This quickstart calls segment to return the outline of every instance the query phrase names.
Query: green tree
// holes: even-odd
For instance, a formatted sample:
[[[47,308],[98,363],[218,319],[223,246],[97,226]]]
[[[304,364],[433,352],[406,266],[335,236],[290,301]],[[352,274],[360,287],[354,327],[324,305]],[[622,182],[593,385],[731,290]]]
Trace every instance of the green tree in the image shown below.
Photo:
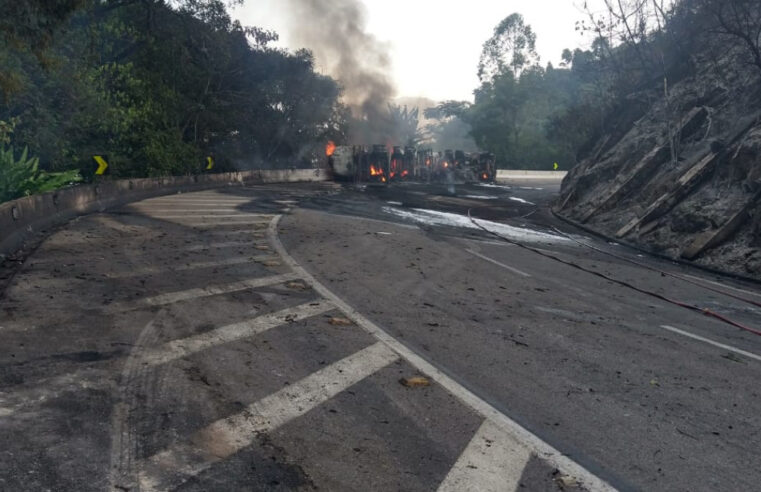
[[[481,82],[486,83],[490,82],[496,77],[508,71],[517,79],[524,68],[539,64],[539,57],[536,52],[536,36],[530,26],[525,23],[523,17],[517,12],[507,17],[495,28],[493,36],[484,43],[478,67],[478,75]]]

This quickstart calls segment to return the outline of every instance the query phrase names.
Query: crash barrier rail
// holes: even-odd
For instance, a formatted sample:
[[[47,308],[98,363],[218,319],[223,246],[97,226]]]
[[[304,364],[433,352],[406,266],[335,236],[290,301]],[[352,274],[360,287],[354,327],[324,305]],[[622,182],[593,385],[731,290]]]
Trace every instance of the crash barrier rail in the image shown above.
[[[253,184],[326,181],[330,179],[330,173],[323,169],[284,169],[280,170],[259,170],[214,174],[140,179],[103,180],[93,184],[73,187],[26,197],[0,204],[0,258],[21,248],[25,240],[42,230],[62,224],[77,216],[97,212],[147,198],[180,192]]]
[[[498,181],[503,180],[517,179],[556,180],[563,180],[567,174],[567,171],[547,171],[525,170],[498,170],[496,178]]]

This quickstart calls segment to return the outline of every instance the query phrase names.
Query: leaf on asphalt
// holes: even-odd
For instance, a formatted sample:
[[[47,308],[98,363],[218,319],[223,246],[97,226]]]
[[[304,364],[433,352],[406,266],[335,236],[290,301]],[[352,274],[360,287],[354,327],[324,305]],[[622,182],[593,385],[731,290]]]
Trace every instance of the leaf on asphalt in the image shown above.
[[[429,379],[421,376],[415,376],[417,377],[406,378],[402,378],[398,381],[403,385],[411,388],[421,387],[425,387],[430,386],[431,383]]]
[[[332,325],[337,326],[350,326],[354,324],[352,321],[346,318],[338,317],[333,317],[329,319],[329,323]]]
[[[286,287],[290,289],[297,290],[304,290],[308,289],[308,286],[302,282],[295,281],[291,281],[291,282],[286,283]]]
[[[578,480],[572,476],[566,475],[561,476],[557,477],[556,476],[555,481],[561,488],[574,487],[574,488],[578,486]]]

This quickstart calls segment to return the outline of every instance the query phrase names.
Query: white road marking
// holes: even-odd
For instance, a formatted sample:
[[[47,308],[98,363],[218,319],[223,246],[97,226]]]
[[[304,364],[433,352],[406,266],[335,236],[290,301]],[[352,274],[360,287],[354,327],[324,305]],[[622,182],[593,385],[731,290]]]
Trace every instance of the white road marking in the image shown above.
[[[699,277],[687,274],[682,274],[683,276],[691,278],[698,281],[704,282],[720,287],[729,289],[738,292],[748,294],[759,297],[761,297],[761,293],[751,291],[739,288],[734,287],[729,285]]]
[[[217,261],[197,262],[166,267],[148,267],[140,269],[135,269],[125,272],[108,274],[107,277],[112,278],[128,278],[143,275],[147,275],[165,272],[174,272],[198,269],[238,265],[260,261],[264,261],[277,258],[270,255],[260,255],[256,256],[251,256],[231,258]]]
[[[208,231],[214,235],[224,235],[247,234],[251,234],[255,239],[257,235],[265,231],[266,227],[260,227],[253,229],[236,230],[224,231]],[[267,225],[268,223],[263,222],[258,225],[262,226]]]
[[[439,487],[437,492],[464,492],[468,491],[489,492],[501,492],[514,491],[518,489],[523,472],[531,457],[530,451],[501,428],[487,419],[481,426]]]
[[[531,275],[520,270],[510,266],[488,257],[481,254],[471,249],[466,249],[465,251],[490,263],[494,264],[514,273],[527,278],[531,278]]]
[[[413,230],[420,230],[419,226],[390,221],[386,221],[382,220],[363,217],[353,216],[313,210],[310,212],[314,212],[341,218],[346,219],[371,222],[382,224],[389,225],[396,227],[408,229]]]
[[[207,244],[197,245],[187,247],[182,249],[186,251],[194,252],[203,251],[211,249],[218,249],[238,247],[248,247],[253,245],[253,241],[230,241],[228,242],[219,242]]]
[[[202,213],[208,213],[212,215],[215,213],[232,213],[241,212],[240,210],[233,208],[226,207],[222,208],[204,206],[194,209],[158,209],[150,207],[131,207],[129,210],[146,214],[155,214],[185,213],[189,214]]]
[[[163,202],[180,203],[203,202],[232,203],[248,203],[252,202],[253,198],[241,197],[238,198],[234,197],[229,197],[195,196],[186,196],[182,197],[174,196],[168,197],[163,197],[151,198],[136,203],[152,203]]]
[[[336,308],[326,301],[313,302],[271,313],[249,320],[224,326],[198,335],[171,341],[159,347],[148,349],[137,355],[141,363],[151,366],[160,365],[213,347],[256,335],[286,323],[293,322],[319,315]]]
[[[184,222],[179,225],[181,225],[199,228],[205,226],[210,226],[215,227],[219,226],[242,225],[248,225],[267,224],[270,222],[267,220],[260,220],[256,221],[246,220],[247,221],[207,222]]]
[[[219,214],[205,214],[203,213],[199,214],[167,215],[155,214],[151,212],[146,212],[146,214],[153,218],[160,219],[211,219],[226,218],[224,219],[233,218],[264,218],[271,219],[271,215],[246,213],[226,214],[223,215]]]
[[[403,344],[349,305],[318,281],[289,255],[277,236],[277,226],[281,217],[277,215],[269,227],[269,239],[273,247],[300,278],[310,284],[315,291],[329,300],[348,317],[361,327],[391,348],[422,373],[428,376],[476,412],[502,429],[536,455],[565,474],[573,477],[583,486],[592,492],[617,490],[608,483],[596,476],[526,429],[493,406],[470,391]]]
[[[250,405],[241,413],[219,420],[196,432],[187,442],[178,444],[145,460],[139,475],[140,488],[143,492],[174,489],[214,464],[231,456],[254,442],[260,433],[269,432],[300,416],[397,360],[399,356],[383,343],[379,342],[322,369],[291,385]]]
[[[515,244],[504,241],[500,242],[496,241],[483,240],[479,239],[463,238],[464,241],[466,241],[481,245],[501,246],[504,247],[515,247]]]
[[[294,273],[288,273],[273,276],[250,279],[222,285],[191,289],[168,293],[133,301],[114,303],[106,307],[106,312],[112,312],[124,310],[135,309],[144,306],[162,306],[178,302],[234,292],[284,283],[293,280],[299,279],[298,275]]]
[[[674,333],[699,341],[706,343],[715,347],[730,351],[761,362],[761,356],[735,347],[718,342],[712,340],[668,325],[661,325],[662,328]]]

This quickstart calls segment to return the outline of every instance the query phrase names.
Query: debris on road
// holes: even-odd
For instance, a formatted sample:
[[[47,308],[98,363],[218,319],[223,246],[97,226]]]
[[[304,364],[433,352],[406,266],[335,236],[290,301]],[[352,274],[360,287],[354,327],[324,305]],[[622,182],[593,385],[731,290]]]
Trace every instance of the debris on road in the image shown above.
[[[332,325],[337,326],[350,326],[354,324],[352,321],[347,318],[337,317],[331,317],[328,322]]]
[[[417,377],[406,378],[402,378],[399,380],[400,384],[410,388],[424,387],[428,387],[431,383],[429,379],[421,376],[415,376]]]
[[[297,281],[292,281],[287,283],[286,282],[286,287],[293,290],[306,290],[309,288],[308,287],[305,283]]]

